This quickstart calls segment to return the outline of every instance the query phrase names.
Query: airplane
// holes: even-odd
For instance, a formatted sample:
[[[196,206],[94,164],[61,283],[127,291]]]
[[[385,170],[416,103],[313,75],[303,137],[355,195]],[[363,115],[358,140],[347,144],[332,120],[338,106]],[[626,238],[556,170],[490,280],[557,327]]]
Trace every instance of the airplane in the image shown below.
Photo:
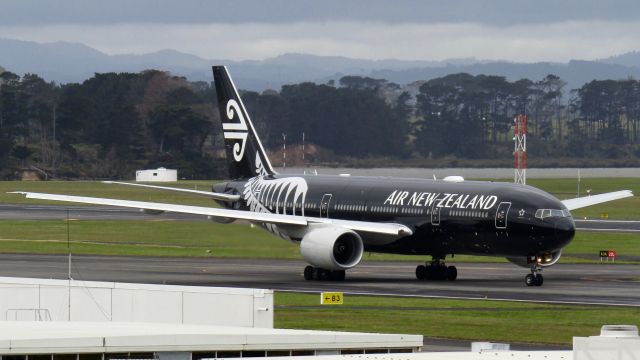
[[[487,181],[466,181],[458,176],[447,177],[442,180],[338,175],[280,175],[274,170],[226,67],[212,66],[223,131],[230,180],[215,184],[211,192],[151,185],[116,182],[110,183],[183,192],[210,197],[219,204],[219,208],[27,192],[18,192],[28,198],[135,208],[152,213],[173,212],[203,215],[223,223],[245,220],[260,226],[275,235],[298,244],[302,257],[310,264],[304,268],[303,276],[307,280],[343,281],[347,271],[359,265],[365,251],[371,252],[430,256],[431,260],[416,267],[415,276],[422,280],[455,280],[458,275],[457,267],[445,265],[445,257],[459,254],[504,257],[514,264],[531,269],[524,279],[527,286],[543,285],[542,269],[554,264],[560,259],[563,248],[574,238],[575,226],[570,210],[633,196],[631,191],[625,190],[560,201],[550,194],[534,187],[519,184]]]

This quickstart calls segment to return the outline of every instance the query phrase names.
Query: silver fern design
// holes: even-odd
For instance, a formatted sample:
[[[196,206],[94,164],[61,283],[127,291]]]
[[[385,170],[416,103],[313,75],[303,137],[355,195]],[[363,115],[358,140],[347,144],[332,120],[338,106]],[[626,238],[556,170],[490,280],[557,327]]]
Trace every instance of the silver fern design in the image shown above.
[[[244,188],[243,197],[251,212],[283,214],[304,216],[305,201],[308,188],[305,178],[295,177],[280,179],[269,179],[263,176],[258,176],[251,179],[246,183]],[[289,239],[289,237],[281,232],[276,225],[268,223],[263,225],[270,232],[285,239]]]

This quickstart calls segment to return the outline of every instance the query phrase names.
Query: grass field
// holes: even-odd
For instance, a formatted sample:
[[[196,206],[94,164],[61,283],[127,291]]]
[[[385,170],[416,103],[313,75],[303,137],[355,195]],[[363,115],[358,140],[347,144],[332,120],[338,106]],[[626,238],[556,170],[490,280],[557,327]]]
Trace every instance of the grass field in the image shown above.
[[[62,204],[58,202],[28,199],[21,195],[6,193],[13,191],[25,191],[84,196],[110,198],[141,201],[163,202],[180,204],[204,206],[215,206],[214,202],[208,198],[175,192],[112,184],[107,184],[96,181],[56,181],[40,182],[0,181],[0,203],[5,204]],[[160,184],[166,186],[177,187],[207,191],[211,191],[212,186],[215,181],[179,181],[178,183]],[[82,204],[74,204],[74,206],[82,206]]]
[[[529,303],[474,300],[427,299],[361,296],[347,295],[344,299],[344,305],[319,306],[319,294],[275,293],[275,326],[279,328],[302,328],[306,329],[420,334],[429,337],[487,341],[518,342],[530,342],[534,338],[536,343],[559,344],[570,345],[574,336],[598,335],[602,324],[637,324],[640,317],[640,308],[552,305]]]
[[[196,256],[301,259],[298,246],[271,235],[261,229],[244,224],[222,224],[206,221],[73,221],[69,222],[69,236],[71,251],[76,254],[175,256]],[[31,220],[9,221],[0,221],[0,252],[11,253],[67,253],[67,222],[63,220],[47,220],[41,221]],[[622,260],[626,257],[636,262],[640,256],[639,236],[631,234],[579,233],[572,243],[564,250],[562,262],[599,262],[599,249],[615,249]],[[364,261],[387,260],[395,260],[421,262],[425,260],[426,256],[412,256],[366,253]],[[504,262],[504,258],[465,256],[456,256],[452,262]],[[629,263],[627,260],[618,263]]]
[[[632,190],[636,196],[629,198],[601,204],[572,211],[575,218],[600,218],[601,214],[606,213],[610,219],[640,220],[640,179],[634,178],[585,178],[581,180],[581,192],[580,196],[586,196],[586,189],[592,189],[591,194],[595,194],[621,190]],[[576,198],[577,187],[577,183],[576,179],[529,179],[527,184],[537,187],[553,194],[560,199]]]
[[[71,221],[70,226],[71,251],[80,254],[185,256],[248,257],[277,258],[300,258],[297,246],[272,236],[259,229],[240,224],[225,225],[203,221]],[[209,206],[214,206],[214,202],[207,198],[180,193],[93,182],[76,181],[62,182],[0,182],[0,203],[47,203],[42,201],[26,199],[22,196],[5,192],[20,190],[89,196]],[[11,221],[0,221],[0,252],[67,253],[66,221]],[[638,236],[633,234],[591,233],[579,233],[574,240],[564,251],[563,262],[599,262],[598,251],[605,249],[615,249],[620,257],[633,261],[640,257],[640,246],[637,246]],[[580,217],[599,218],[601,213],[608,213],[610,218],[625,219],[640,219],[640,196],[617,201],[575,211],[573,216]],[[590,188],[597,193],[629,188],[640,195],[640,181],[630,178],[610,179],[582,179],[582,189]],[[575,179],[531,179],[530,183],[553,193],[561,199],[575,196]],[[364,260],[393,260],[424,261],[424,256],[406,256],[375,254],[367,254]],[[183,181],[171,185],[190,189],[209,190],[214,181]],[[487,262],[506,261],[502,258],[456,256],[455,262]]]

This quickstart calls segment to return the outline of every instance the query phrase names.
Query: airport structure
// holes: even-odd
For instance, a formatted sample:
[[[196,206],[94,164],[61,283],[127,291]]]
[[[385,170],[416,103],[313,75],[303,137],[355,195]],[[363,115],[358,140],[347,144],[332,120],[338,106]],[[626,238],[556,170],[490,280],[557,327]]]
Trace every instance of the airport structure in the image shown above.
[[[5,321],[0,321],[0,360],[92,360],[125,359],[195,360],[209,358],[291,356],[334,354],[412,352],[420,350],[424,341],[421,335],[376,334],[279,329],[273,329],[273,291],[261,289],[177,286],[16,278],[0,278],[0,313]]]
[[[177,169],[168,169],[161,167],[157,169],[153,169],[141,170],[136,171],[136,182],[176,182],[178,178],[177,177]]]
[[[514,141],[515,145],[514,150],[514,183],[525,185],[526,183],[526,175],[527,145],[526,141],[527,127],[527,122],[526,115],[517,115],[513,122],[515,123],[514,130]]]
[[[455,360],[509,359],[546,360],[637,359],[640,354],[640,339],[636,326],[603,326],[600,336],[574,337],[573,351],[510,351],[508,344],[472,343],[469,351],[443,352],[429,352],[430,348],[424,348],[422,335],[382,334],[281,329],[273,329],[274,304],[272,290],[158,285],[17,278],[0,278],[0,311],[4,316],[0,322],[0,360],[194,360],[244,357],[297,360],[307,359],[311,356],[323,355],[322,360]]]

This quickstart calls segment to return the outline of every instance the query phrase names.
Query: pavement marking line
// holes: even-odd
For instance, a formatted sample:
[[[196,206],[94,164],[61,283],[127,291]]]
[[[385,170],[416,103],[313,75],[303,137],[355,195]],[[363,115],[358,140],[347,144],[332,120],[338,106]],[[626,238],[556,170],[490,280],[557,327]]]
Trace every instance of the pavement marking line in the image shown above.
[[[626,229],[622,228],[614,229],[610,229],[590,228],[576,228],[576,230],[582,231],[603,232],[622,232],[620,233],[628,232],[632,233],[636,232],[640,232],[640,229]]]
[[[640,225],[640,221],[638,220],[588,220],[574,219],[575,222],[589,222],[612,223],[639,223]]]
[[[565,305],[607,306],[615,306],[640,308],[640,303],[635,304],[627,303],[586,302],[573,301],[551,300],[541,300],[509,299],[505,298],[481,297],[448,296],[442,295],[428,295],[406,294],[380,293],[343,291],[343,293],[351,295],[382,296],[415,298],[436,299],[467,300],[478,300],[499,301],[510,302],[533,303]],[[274,291],[290,292],[311,293],[315,294],[321,292],[317,290],[302,290],[280,289],[273,288]]]
[[[83,240],[66,240],[44,239],[14,239],[0,238],[0,242],[14,242],[57,243],[61,243],[86,244],[95,245],[118,246],[135,246],[150,247],[167,248],[196,249],[205,249],[205,247],[195,247],[180,245],[159,244],[147,243],[116,242],[85,241]],[[54,255],[52,254],[41,254],[44,255]]]

